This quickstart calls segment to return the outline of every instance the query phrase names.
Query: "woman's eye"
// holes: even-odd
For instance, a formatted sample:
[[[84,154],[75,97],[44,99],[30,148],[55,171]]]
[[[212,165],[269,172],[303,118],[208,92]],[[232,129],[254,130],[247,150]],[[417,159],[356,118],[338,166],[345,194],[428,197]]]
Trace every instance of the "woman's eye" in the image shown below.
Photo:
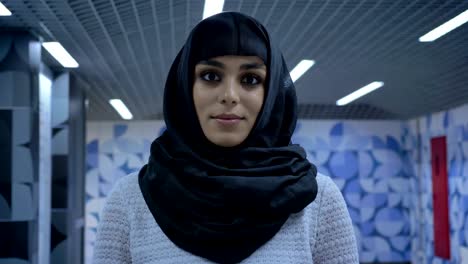
[[[202,79],[206,81],[219,81],[220,79],[218,75],[216,73],[212,72],[206,72],[201,75]]]
[[[243,83],[250,85],[256,85],[260,83],[261,83],[261,79],[258,77],[254,75],[250,74],[245,76],[244,76],[242,80],[242,84]]]

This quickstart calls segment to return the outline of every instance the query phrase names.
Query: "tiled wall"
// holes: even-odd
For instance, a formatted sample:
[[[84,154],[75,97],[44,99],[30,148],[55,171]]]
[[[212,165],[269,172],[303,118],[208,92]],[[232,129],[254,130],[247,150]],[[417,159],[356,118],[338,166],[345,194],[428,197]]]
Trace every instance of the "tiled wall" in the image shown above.
[[[357,122],[321,121],[303,120],[298,123],[293,141],[302,145],[307,150],[309,159],[317,165],[320,172],[331,176],[341,189],[347,202],[359,243],[361,262],[409,261],[411,257],[410,240],[411,221],[410,214],[414,194],[411,190],[410,178],[414,175],[407,148],[411,145],[402,143],[401,130],[401,122]],[[160,134],[164,126],[162,122],[105,123],[88,123],[86,194],[86,223],[85,254],[87,263],[91,263],[92,250],[99,218],[99,213],[105,201],[105,197],[119,178],[140,168],[148,159],[150,145],[153,139]]]
[[[418,234],[422,236],[422,242],[419,246],[423,257],[422,263],[468,263],[468,258],[462,259],[461,252],[463,247],[468,247],[468,104],[448,111],[428,115],[412,121],[408,123],[409,137],[415,138],[419,138],[421,142],[421,148],[420,159],[414,162],[420,166],[420,186],[422,210],[420,210],[420,222],[415,230],[412,240],[416,241]],[[451,261],[443,260],[434,255],[433,217],[432,194],[430,138],[438,136],[446,136],[447,143],[449,192],[450,243],[451,253]],[[416,242],[412,242],[414,243],[416,251]]]
[[[37,109],[32,106],[35,99],[32,93],[34,88],[38,89],[38,85],[33,85],[32,81],[39,65],[39,61],[31,59],[41,53],[38,41],[26,33],[19,33],[1,32],[0,37],[0,181],[0,264],[4,261],[11,263],[30,263],[37,252],[26,241],[36,238],[31,228],[37,220],[37,196],[35,192],[38,182],[38,178],[35,169],[37,165],[37,138],[34,133],[33,120],[38,117]]]
[[[69,102],[70,98],[69,93],[70,86],[68,73],[62,73],[54,78],[52,89],[52,113],[51,117],[52,135],[51,141],[52,147],[51,151],[52,157],[52,163],[51,210],[51,245],[50,264],[57,264],[67,262],[67,255],[68,217],[69,213],[68,206],[68,178],[69,172],[68,170],[69,158]]]
[[[143,122],[121,123],[100,122],[98,123],[88,123],[87,130],[87,155],[86,160],[87,168],[85,188],[86,192],[85,219],[85,263],[91,264],[91,260],[96,233],[96,228],[99,222],[99,213],[105,201],[105,198],[117,180],[123,176],[140,169],[147,161],[149,157],[150,144],[161,131],[164,126],[163,122]]]
[[[53,72],[41,62],[41,42],[28,33],[19,31],[0,31],[0,263],[82,263],[82,238],[83,228],[79,220],[83,221],[83,190],[84,138],[84,91],[82,86],[76,84],[71,92],[69,73]],[[69,142],[79,145],[69,151]]]
[[[346,122],[326,121],[301,121],[298,126],[293,140],[305,147],[312,162],[317,165],[320,172],[331,176],[341,189],[347,203],[357,237],[361,262],[373,263],[378,262],[400,262],[409,261],[411,257],[410,240],[410,209],[413,205],[412,201],[410,179],[413,175],[413,171],[409,162],[406,149],[400,140],[401,122],[373,122],[351,121]]]

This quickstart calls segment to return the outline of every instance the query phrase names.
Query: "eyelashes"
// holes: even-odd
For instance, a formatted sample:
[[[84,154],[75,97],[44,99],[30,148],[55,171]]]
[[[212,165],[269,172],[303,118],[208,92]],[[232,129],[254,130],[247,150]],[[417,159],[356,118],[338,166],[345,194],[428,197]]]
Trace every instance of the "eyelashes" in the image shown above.
[[[213,71],[205,71],[200,74],[200,78],[205,81],[210,82],[217,82],[221,80],[220,76],[221,75]]]
[[[258,85],[262,83],[263,81],[260,77],[254,74],[249,74],[251,73],[244,75],[241,81],[243,83],[245,83],[249,85]]]
[[[259,85],[263,83],[263,78],[256,74],[252,73],[246,73],[241,76],[240,81],[243,85],[254,86]],[[206,82],[211,83],[221,82],[222,80],[222,74],[219,73],[213,70],[206,70],[208,71],[204,71],[199,74],[199,78]]]

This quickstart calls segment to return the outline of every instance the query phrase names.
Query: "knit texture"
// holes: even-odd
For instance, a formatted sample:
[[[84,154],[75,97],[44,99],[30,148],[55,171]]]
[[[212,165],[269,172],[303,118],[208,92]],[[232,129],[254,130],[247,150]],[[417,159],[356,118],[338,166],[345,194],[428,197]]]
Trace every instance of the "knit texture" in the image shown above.
[[[318,174],[317,179],[319,193],[315,201],[310,204],[301,212],[291,215],[281,229],[274,237],[241,263],[276,264],[286,264],[313,263],[318,264],[359,263],[355,235],[343,196],[337,186],[329,177]],[[94,251],[93,264],[109,264],[132,263],[142,264],[179,263],[184,264],[213,263],[205,259],[191,254],[179,248],[169,240],[157,224],[147,206],[141,193],[138,183],[138,173],[127,175],[118,181],[107,199],[101,215]]]

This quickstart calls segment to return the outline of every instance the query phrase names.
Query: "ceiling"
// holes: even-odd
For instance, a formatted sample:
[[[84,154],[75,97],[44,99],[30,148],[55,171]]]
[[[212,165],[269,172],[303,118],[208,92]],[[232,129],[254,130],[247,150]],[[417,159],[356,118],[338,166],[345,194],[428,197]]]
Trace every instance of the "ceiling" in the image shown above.
[[[300,116],[304,118],[406,119],[433,112],[451,108],[468,102],[468,23],[462,26],[434,42],[424,43],[418,42],[419,37],[462,12],[468,9],[468,0],[306,0],[299,1],[283,0],[225,0],[224,11],[239,11],[254,17],[264,24],[280,47],[291,70],[301,59],[313,59],[317,63],[295,83],[300,105]],[[137,120],[162,118],[162,97],[166,75],[173,59],[193,26],[202,19],[204,1],[156,0],[1,0],[14,14],[10,17],[0,17],[0,28],[25,28],[42,36],[45,41],[59,41],[78,62],[81,67],[72,70],[73,74],[88,84],[89,111],[88,118],[92,120],[116,120],[121,119],[108,103],[108,99],[119,98],[123,100]],[[385,86],[345,107],[334,106],[336,100],[373,81],[384,81]],[[46,61],[52,68],[60,66],[47,54]]]

